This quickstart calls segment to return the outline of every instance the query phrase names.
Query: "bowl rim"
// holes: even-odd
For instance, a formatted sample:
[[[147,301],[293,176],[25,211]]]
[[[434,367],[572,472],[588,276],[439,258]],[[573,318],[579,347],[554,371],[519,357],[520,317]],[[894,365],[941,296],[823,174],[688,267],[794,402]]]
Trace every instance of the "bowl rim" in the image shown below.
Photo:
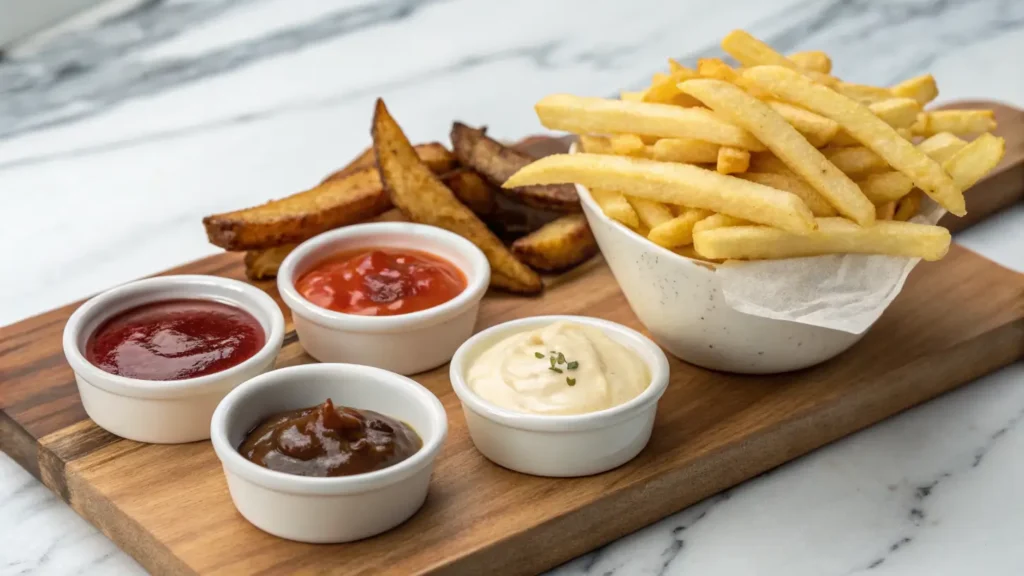
[[[448,427],[447,414],[439,399],[425,387],[409,378],[383,369],[362,365],[335,363],[312,363],[274,370],[255,377],[232,390],[219,403],[211,419],[211,443],[226,472],[235,474],[250,482],[271,490],[294,494],[317,495],[341,495],[367,492],[383,488],[407,479],[433,463],[447,437]],[[284,386],[312,375],[325,376],[341,380],[371,377],[375,380],[388,380],[412,398],[432,422],[434,430],[429,438],[421,436],[423,444],[419,450],[408,458],[392,466],[371,472],[348,476],[330,477],[308,477],[271,470],[245,459],[228,440],[228,419],[243,399],[267,388]]]
[[[65,325],[62,340],[65,357],[75,374],[97,387],[111,393],[132,398],[166,399],[206,394],[224,382],[234,379],[256,367],[273,362],[284,342],[285,322],[280,307],[268,294],[256,287],[238,280],[208,275],[169,275],[136,280],[110,289],[91,298],[74,311]],[[182,298],[216,301],[235,306],[256,318],[265,328],[265,344],[251,357],[236,365],[221,371],[197,377],[178,380],[144,380],[109,373],[94,365],[86,358],[79,345],[86,326],[96,318],[106,321],[115,315],[109,310],[127,298],[138,297],[144,300],[136,305],[163,301],[171,298],[147,297],[174,288],[181,289],[188,294]],[[239,299],[210,294],[213,287],[242,295],[256,304],[246,304]]]
[[[300,244],[283,261],[277,274],[277,288],[286,306],[304,319],[329,329],[369,333],[391,333],[432,326],[457,316],[482,299],[489,285],[491,272],[490,265],[484,253],[472,242],[450,231],[433,226],[402,222],[377,222],[347,226],[322,233]],[[425,236],[446,245],[466,259],[468,267],[452,262],[466,277],[467,287],[452,299],[425,310],[390,316],[366,316],[342,313],[317,306],[301,295],[295,287],[295,270],[308,262],[314,252],[337,244],[340,251],[346,242],[377,235],[386,235],[398,240],[397,244],[412,250],[435,254],[418,246],[418,240]]]
[[[477,333],[459,347],[450,364],[450,378],[453,388],[463,405],[491,421],[518,429],[543,432],[576,432],[607,427],[632,418],[659,400],[669,385],[670,368],[667,357],[661,348],[651,340],[639,332],[616,322],[592,317],[567,315],[547,315],[516,319],[493,326]],[[552,324],[558,321],[563,321],[582,324],[615,334],[628,342],[624,344],[640,357],[647,366],[651,380],[648,386],[637,396],[622,404],[599,411],[574,415],[549,415],[522,413],[500,407],[484,399],[469,387],[464,376],[474,351],[484,341]]]

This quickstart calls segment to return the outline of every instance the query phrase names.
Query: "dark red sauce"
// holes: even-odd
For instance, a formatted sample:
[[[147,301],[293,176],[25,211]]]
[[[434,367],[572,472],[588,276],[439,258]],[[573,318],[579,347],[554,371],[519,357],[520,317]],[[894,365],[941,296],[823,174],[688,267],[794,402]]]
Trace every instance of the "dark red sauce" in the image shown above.
[[[263,328],[253,316],[234,306],[210,300],[184,299],[155,302],[130,309],[107,320],[91,335],[86,344],[85,355],[89,361],[106,372],[136,379],[159,381],[181,380],[219,372],[239,364],[256,354],[265,344],[266,338]]]
[[[304,297],[317,306],[342,313],[372,316],[386,316],[404,314],[428,309],[453,299],[467,287],[467,281],[460,269],[443,259],[427,253],[412,250],[381,248],[345,252],[335,255],[320,263],[297,280],[296,289]]]

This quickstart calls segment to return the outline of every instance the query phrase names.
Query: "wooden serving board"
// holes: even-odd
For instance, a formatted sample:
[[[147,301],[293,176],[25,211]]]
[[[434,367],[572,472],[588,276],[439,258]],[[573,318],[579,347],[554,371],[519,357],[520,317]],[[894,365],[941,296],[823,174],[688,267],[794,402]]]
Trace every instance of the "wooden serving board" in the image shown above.
[[[323,572],[351,574],[412,574],[532,573],[557,565],[787,461],[1024,357],[1024,277],[955,245],[943,261],[919,265],[894,303],[863,340],[842,356],[812,369],[771,377],[740,376],[711,372],[671,359],[671,383],[660,404],[651,443],[633,462],[607,473],[582,479],[548,479],[517,474],[487,462],[473,447],[445,367],[416,377],[442,399],[451,427],[424,508],[408,522],[385,535],[346,545],[305,545],[275,538],[252,527],[233,508],[219,462],[208,442],[171,446],[142,444],[118,438],[95,426],[86,416],[61,348],[61,332],[76,303],[0,330],[0,447],[151,571],[157,574]],[[480,329],[513,318],[544,314],[579,314],[603,317],[642,330],[605,265],[598,259],[555,281],[542,298],[530,299],[489,293],[480,312]],[[1007,160],[989,180],[970,192],[969,210],[987,214],[1024,196],[1024,113],[1002,108],[1000,132],[1010,140]],[[170,271],[243,278],[241,256],[223,253]],[[309,362],[290,326],[278,366]]]

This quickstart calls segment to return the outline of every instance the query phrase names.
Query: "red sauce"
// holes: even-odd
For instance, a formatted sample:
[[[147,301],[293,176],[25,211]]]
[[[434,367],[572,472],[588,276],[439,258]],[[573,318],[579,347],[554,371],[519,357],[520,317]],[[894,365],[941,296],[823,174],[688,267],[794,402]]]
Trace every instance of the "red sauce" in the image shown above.
[[[296,288],[301,295],[317,306],[342,313],[372,316],[385,316],[405,314],[428,309],[453,299],[466,288],[467,282],[460,269],[439,257],[419,251],[384,248],[343,252],[319,263],[296,282]]]
[[[86,344],[85,356],[89,361],[106,372],[136,379],[159,381],[181,380],[219,372],[239,364],[256,354],[265,344],[266,338],[263,328],[254,317],[237,307],[211,300],[184,299],[157,302],[130,309],[106,321],[92,334]]]

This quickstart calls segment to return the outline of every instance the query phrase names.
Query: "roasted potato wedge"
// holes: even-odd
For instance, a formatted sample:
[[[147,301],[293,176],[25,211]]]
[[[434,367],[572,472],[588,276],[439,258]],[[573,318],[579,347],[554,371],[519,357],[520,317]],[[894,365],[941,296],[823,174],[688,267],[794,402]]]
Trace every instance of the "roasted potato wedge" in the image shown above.
[[[251,280],[266,280],[276,277],[279,267],[285,258],[298,244],[291,243],[266,249],[247,251],[245,257],[246,276]],[[407,222],[408,220],[400,210],[393,208],[369,220],[371,222]]]
[[[513,174],[530,163],[535,159],[513,148],[508,147],[486,136],[485,129],[475,129],[458,122],[452,126],[451,138],[455,155],[461,164],[471,168],[483,176],[493,185],[499,187]],[[581,210],[577,193],[571,184],[556,185],[528,186],[512,189],[504,189],[503,192],[526,205],[541,209],[563,212],[577,212]]]
[[[493,186],[484,179],[481,175],[469,168],[459,168],[441,176],[441,180],[454,194],[458,199],[477,215],[484,216],[489,216],[497,213],[498,207]]]
[[[597,244],[584,216],[580,214],[569,214],[561,217],[547,224],[534,232],[515,241],[512,245],[512,252],[532,268],[548,272],[563,270],[577,265],[590,258],[598,252]]]
[[[457,168],[458,163],[454,155],[443,145],[437,142],[415,145],[416,153],[420,158],[434,173],[439,174],[447,173]],[[361,169],[376,166],[376,158],[370,146],[355,159],[344,167],[326,177],[323,182],[334,180]]]
[[[330,229],[366,220],[384,212],[392,206],[376,168],[369,167],[321,184],[309,190],[255,207],[204,217],[203,222],[210,242],[228,250],[246,250],[270,248],[290,243],[297,243]]]
[[[535,272],[518,260],[471,210],[461,203],[418,157],[402,130],[389,113],[383,101],[378,98],[373,120],[372,135],[381,177],[394,205],[403,211],[412,221],[437,226],[458,234],[470,240],[484,252],[502,288],[518,293],[535,294],[543,290],[541,279]],[[492,277],[492,284],[498,284]]]

